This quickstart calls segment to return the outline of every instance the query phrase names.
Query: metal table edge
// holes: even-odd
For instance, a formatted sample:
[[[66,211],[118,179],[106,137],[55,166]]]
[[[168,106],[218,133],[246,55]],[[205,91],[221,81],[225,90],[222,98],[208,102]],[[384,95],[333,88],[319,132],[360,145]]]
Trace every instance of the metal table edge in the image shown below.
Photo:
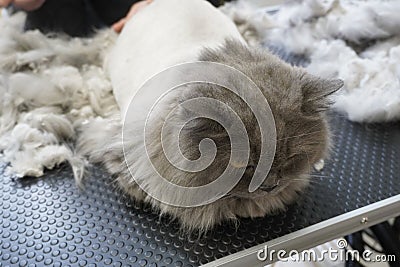
[[[332,240],[363,229],[368,228],[374,225],[385,221],[389,219],[400,215],[400,194],[340,215],[291,233],[245,250],[229,255],[201,266],[206,267],[228,266],[230,267],[255,266],[264,266],[274,262],[269,260],[263,261],[258,260],[257,256],[257,252],[263,249],[267,246],[269,250],[276,250],[274,251],[284,250],[288,252],[292,250],[302,251],[319,245]]]

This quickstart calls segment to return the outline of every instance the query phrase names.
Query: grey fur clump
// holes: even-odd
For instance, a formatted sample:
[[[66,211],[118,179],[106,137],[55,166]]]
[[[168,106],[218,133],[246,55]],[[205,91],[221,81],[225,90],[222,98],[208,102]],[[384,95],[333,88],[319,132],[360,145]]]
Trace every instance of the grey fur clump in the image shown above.
[[[308,74],[303,69],[290,66],[265,50],[247,47],[237,42],[228,40],[221,48],[216,50],[204,49],[199,59],[226,64],[244,73],[257,84],[268,101],[275,119],[277,135],[277,145],[275,157],[270,173],[262,186],[253,193],[248,193],[248,186],[260,155],[260,130],[250,109],[239,97],[224,88],[214,85],[203,84],[189,85],[190,90],[184,90],[172,100],[177,103],[199,97],[215,98],[229,105],[240,117],[245,126],[249,136],[251,152],[249,164],[242,179],[228,195],[212,203],[203,206],[187,208],[171,206],[157,201],[139,188],[125,164],[121,135],[122,127],[119,118],[109,119],[99,119],[92,122],[84,129],[79,141],[79,146],[81,153],[88,155],[91,162],[102,162],[109,172],[115,176],[119,186],[125,193],[137,200],[149,203],[162,214],[167,214],[180,221],[183,229],[205,231],[224,221],[235,221],[239,217],[261,217],[283,209],[288,204],[293,203],[309,183],[310,173],[315,163],[327,156],[330,145],[330,134],[325,112],[329,106],[328,96],[339,89],[343,83],[339,80],[324,80]],[[170,164],[163,153],[160,134],[164,118],[160,118],[152,127],[152,141],[149,145],[149,153],[162,176],[173,183],[183,186],[197,186],[206,184],[217,178],[224,170],[229,159],[230,149],[229,137],[222,127],[217,123],[208,119],[195,119],[183,129],[179,140],[183,155],[189,159],[195,159],[199,157],[198,143],[205,138],[213,139],[218,149],[214,162],[206,169],[196,173],[192,173],[179,170]],[[126,152],[126,162],[133,162],[132,170],[141,167],[140,155],[136,154],[134,148],[137,141],[133,139],[133,149]],[[156,183],[156,178],[149,176],[146,181],[155,190],[163,191],[162,186]],[[184,121],[188,111],[183,109],[178,115],[177,122]],[[166,105],[165,115],[169,113],[169,105]],[[191,197],[185,194],[176,198]]]

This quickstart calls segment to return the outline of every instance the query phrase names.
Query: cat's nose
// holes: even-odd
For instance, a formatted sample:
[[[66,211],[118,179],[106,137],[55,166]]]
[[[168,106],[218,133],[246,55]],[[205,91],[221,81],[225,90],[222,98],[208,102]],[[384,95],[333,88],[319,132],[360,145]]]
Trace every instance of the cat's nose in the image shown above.
[[[255,166],[253,165],[247,165],[246,170],[248,172],[252,172],[252,174],[255,170]]]
[[[253,177],[255,169],[255,166],[251,165],[248,165],[246,168],[244,173],[243,176],[246,180],[248,182],[250,182],[250,179]]]

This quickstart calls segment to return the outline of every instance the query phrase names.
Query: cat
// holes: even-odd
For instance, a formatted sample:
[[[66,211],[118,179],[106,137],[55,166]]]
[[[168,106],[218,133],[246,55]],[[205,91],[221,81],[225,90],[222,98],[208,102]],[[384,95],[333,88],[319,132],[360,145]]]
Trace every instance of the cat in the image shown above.
[[[326,80],[308,74],[304,69],[290,66],[265,49],[248,46],[231,20],[204,0],[156,0],[128,22],[105,61],[105,67],[109,74],[120,113],[111,118],[95,120],[87,125],[77,144],[82,154],[88,155],[90,162],[101,162],[116,179],[121,190],[134,199],[148,203],[155,209],[180,221],[183,229],[207,231],[216,225],[228,220],[235,220],[240,217],[262,217],[278,210],[295,201],[308,185],[313,164],[327,156],[331,145],[329,128],[325,112],[330,104],[329,96],[341,88],[344,82],[338,80]],[[165,136],[167,141],[179,137],[179,147],[183,155],[191,161],[200,157],[199,144],[204,138],[211,138],[215,143],[217,150],[214,160],[207,168],[197,172],[179,170],[168,161],[162,146],[161,129],[174,105],[193,99],[205,97],[219,100],[225,103],[238,114],[247,132],[249,139],[249,158],[240,181],[228,193],[209,203],[190,207],[171,205],[149,195],[133,177],[138,177],[154,192],[184,201],[194,196],[168,191],[144,163],[147,156],[141,153],[143,144],[135,132],[144,130],[134,124],[127,124],[134,129],[124,129],[124,122],[129,116],[140,121],[146,114],[130,114],[130,101],[148,79],[168,68],[178,64],[197,61],[224,64],[241,72],[253,81],[267,101],[272,112],[275,124],[276,140],[275,153],[271,167],[265,181],[253,192],[249,192],[249,185],[261,158],[261,128],[249,106],[239,97],[223,86],[212,84],[190,84],[172,94],[158,112],[156,120],[149,120],[150,138],[147,150],[160,175],[175,184],[188,187],[203,186],[217,179],[223,173],[229,161],[232,146],[230,137],[220,123],[206,118],[196,118],[185,125],[178,136],[173,136],[168,130]],[[181,127],[180,123],[187,120],[189,110],[179,109],[175,114],[176,127]],[[225,115],[226,110],[216,108],[217,112]],[[121,134],[124,130],[124,140],[130,144],[123,144]]]

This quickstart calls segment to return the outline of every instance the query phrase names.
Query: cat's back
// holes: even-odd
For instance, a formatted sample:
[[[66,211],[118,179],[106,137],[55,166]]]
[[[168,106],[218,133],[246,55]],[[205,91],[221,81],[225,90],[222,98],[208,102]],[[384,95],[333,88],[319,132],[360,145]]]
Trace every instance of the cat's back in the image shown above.
[[[202,48],[206,47],[211,48],[223,45],[225,38],[236,39],[244,42],[234,23],[217,9],[204,0],[155,0],[155,1],[135,15],[124,28],[107,60],[106,66],[114,88],[114,94],[122,112],[125,112],[130,100],[134,94],[146,80],[168,67],[181,63],[196,61]]]

